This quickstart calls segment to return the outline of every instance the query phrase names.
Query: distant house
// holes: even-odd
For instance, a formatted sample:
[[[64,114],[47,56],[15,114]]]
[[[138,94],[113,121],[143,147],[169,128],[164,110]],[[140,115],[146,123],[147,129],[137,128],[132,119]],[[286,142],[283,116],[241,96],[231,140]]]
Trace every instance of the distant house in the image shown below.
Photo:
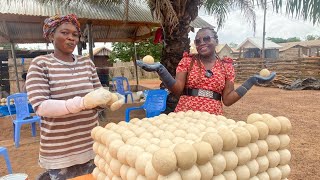
[[[218,56],[222,58],[223,57],[229,57],[233,58],[232,55],[233,51],[232,50],[228,45],[229,44],[218,44],[216,47],[216,52],[218,55]]]
[[[99,48],[95,48],[93,51],[94,60],[93,61],[96,67],[99,68],[108,67],[112,67],[113,63],[109,62],[109,57],[112,51],[109,49],[105,47],[101,47]],[[85,55],[88,57],[89,57],[89,54]]]
[[[261,57],[262,43],[262,38],[258,38],[252,37],[254,38],[248,38],[243,42],[240,44],[238,49],[240,50],[241,56],[241,57],[246,58],[259,58]],[[265,58],[278,58],[279,56],[279,50],[281,47],[281,46],[271,41],[267,40],[265,40]]]
[[[218,44],[215,49],[217,54],[218,54],[219,58],[220,56],[221,58],[227,56],[225,57],[230,57],[234,59],[238,58],[238,51],[234,51],[231,47],[227,45],[229,44]],[[198,53],[194,44],[192,43],[190,46],[190,53],[195,54],[197,54]]]
[[[101,47],[93,50],[94,61],[93,59],[93,61],[96,67],[97,73],[99,77],[100,81],[103,86],[109,86],[109,71],[108,67],[112,67],[113,65],[113,63],[109,61],[109,57],[112,51],[109,49],[105,47]],[[89,57],[89,53],[85,56]]]
[[[308,48],[299,44],[301,42],[290,42],[288,43],[278,43],[278,44],[283,47],[279,49],[279,57],[282,58],[291,58],[302,57],[307,56],[308,52]]]
[[[285,43],[278,43],[283,47],[279,50],[280,52],[280,57],[282,58],[287,57],[285,58],[304,57],[320,57],[320,40],[312,40],[308,41],[295,42]]]

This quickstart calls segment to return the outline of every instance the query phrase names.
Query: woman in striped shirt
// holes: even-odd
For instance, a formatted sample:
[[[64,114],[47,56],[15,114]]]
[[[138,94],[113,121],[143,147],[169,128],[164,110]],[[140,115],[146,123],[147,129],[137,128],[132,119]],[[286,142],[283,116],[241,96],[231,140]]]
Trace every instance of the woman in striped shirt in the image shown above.
[[[50,179],[66,179],[90,173],[92,172],[95,166],[92,160],[94,156],[92,147],[93,141],[90,134],[92,129],[98,124],[98,116],[96,107],[104,105],[111,99],[110,92],[102,88],[96,70],[94,63],[89,58],[72,54],[80,38],[80,25],[75,15],[60,16],[56,15],[45,20],[43,29],[45,38],[54,44],[54,53],[37,57],[33,59],[29,68],[26,81],[28,97],[37,115],[42,117],[40,132],[40,141],[39,164],[41,167],[47,169],[46,173],[50,175]]]

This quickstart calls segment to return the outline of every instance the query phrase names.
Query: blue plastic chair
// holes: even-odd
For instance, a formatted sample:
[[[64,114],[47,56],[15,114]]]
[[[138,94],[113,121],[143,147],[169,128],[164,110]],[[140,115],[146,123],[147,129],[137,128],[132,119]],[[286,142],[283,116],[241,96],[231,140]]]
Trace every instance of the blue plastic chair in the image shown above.
[[[2,157],[3,155],[6,163],[7,169],[9,174],[12,174],[12,169],[9,158],[8,152],[6,148],[4,147],[0,147],[0,154]]]
[[[133,103],[133,97],[128,80],[126,77],[115,77],[113,78],[112,79],[112,83],[113,87],[115,87],[117,92],[120,94],[125,96],[125,103],[127,103],[127,96],[130,95],[131,95],[131,99]],[[126,91],[124,87],[124,86],[126,85]],[[123,84],[126,83],[125,85]]]
[[[25,124],[31,124],[32,130],[32,136],[36,136],[36,125],[37,121],[40,125],[41,118],[38,116],[31,116],[30,113],[29,109],[27,93],[17,93],[7,97],[7,104],[10,115],[14,114],[11,112],[10,105],[10,99],[14,99],[14,103],[16,112],[16,118],[13,122],[13,136],[15,144],[15,147],[19,147],[20,137],[20,130],[22,125]]]
[[[156,116],[158,115],[166,109],[166,105],[167,95],[168,95],[167,91],[160,89],[157,89],[153,90],[148,90],[147,94],[146,99],[143,105],[138,107],[130,107],[126,109],[126,114],[125,118],[126,122],[129,122],[130,120],[130,111],[144,109],[146,112],[146,116],[147,118]]]

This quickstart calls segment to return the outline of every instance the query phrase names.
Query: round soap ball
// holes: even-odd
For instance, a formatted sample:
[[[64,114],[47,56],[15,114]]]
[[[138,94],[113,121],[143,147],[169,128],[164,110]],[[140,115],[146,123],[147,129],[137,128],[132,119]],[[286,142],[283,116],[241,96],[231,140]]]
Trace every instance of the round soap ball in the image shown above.
[[[278,179],[280,180],[282,176],[281,170],[279,168],[275,167],[271,168],[270,167],[267,171],[268,174],[270,178],[270,179],[274,180],[272,179],[276,180]]]
[[[238,157],[238,165],[243,165],[248,162],[251,158],[251,152],[249,148],[250,147],[245,146],[247,147],[238,147],[233,150],[236,154]]]
[[[267,142],[264,140],[258,140],[256,143],[259,149],[258,156],[262,156],[266,155],[269,149],[268,146]]]
[[[265,77],[271,76],[270,75],[270,71],[267,69],[262,69],[259,73],[260,76]]]
[[[270,178],[267,172],[262,172],[258,174],[257,175],[258,179],[261,180],[270,180]]]
[[[138,173],[142,175],[145,175],[145,169],[146,165],[150,160],[151,162],[152,156],[152,154],[148,152],[144,152],[138,156],[135,163],[135,167]]]
[[[250,161],[245,165],[249,168],[250,173],[250,177],[256,176],[259,170],[259,165],[257,161],[255,160],[257,159],[254,159]]]
[[[177,160],[176,156],[174,152],[168,148],[161,148],[153,154],[152,161],[152,165],[157,172],[162,175],[165,176],[169,175],[171,173],[176,170],[177,166]]]
[[[181,143],[181,144],[176,145],[174,149],[174,152],[176,156],[177,160],[177,164],[179,168],[184,169],[188,169],[192,167],[196,163],[197,159],[197,152],[194,147],[190,144],[185,143]]]
[[[292,128],[292,127],[291,123],[289,119],[283,116],[279,116],[277,117],[276,117],[279,121],[281,125],[280,135],[281,134],[287,134],[291,132]]]
[[[223,150],[225,151],[229,151],[235,148],[236,147],[238,142],[236,134],[231,130],[227,128],[222,127],[218,129],[218,134],[219,134],[223,141]]]
[[[179,173],[176,171],[166,176],[159,175],[159,176],[157,180],[182,180],[182,178],[180,174],[181,173]]]
[[[285,179],[286,178],[290,175],[291,169],[289,165],[287,164],[288,165],[278,166],[277,166],[280,170],[282,174],[282,175],[281,179]]]
[[[223,145],[223,141],[219,134],[218,133],[208,132],[204,134],[202,138],[202,141],[206,142],[210,144],[214,152],[214,154],[217,154],[222,151]]]
[[[219,154],[214,155],[212,159],[211,158],[210,162],[213,168],[214,174],[214,176],[216,176],[220,174],[225,170],[226,166],[226,160],[223,155],[222,156],[219,152]]]
[[[143,60],[144,63],[149,64],[153,64],[154,63],[154,59],[151,55],[148,55],[144,56],[142,60]]]
[[[228,171],[230,171],[237,167],[238,163],[238,156],[232,151],[223,151],[221,154],[223,155],[226,161],[226,166],[225,170]]]
[[[226,178],[224,179],[228,180],[235,179],[233,180],[237,179],[237,175],[236,175],[235,171],[231,170],[227,171],[225,171],[221,174]]]
[[[237,180],[246,180],[250,178],[250,172],[249,168],[245,165],[240,165],[242,166],[237,166],[234,171],[235,171],[235,172],[237,176]]]
[[[280,160],[279,164],[282,165],[284,165],[289,164],[289,163],[291,159],[291,154],[289,150],[287,149],[282,149],[284,150],[280,150],[278,151],[280,155]]]
[[[266,139],[267,135],[268,137],[269,132],[269,128],[267,124],[263,122],[259,121],[255,122],[251,124],[253,125],[258,129],[259,135],[259,140],[263,140]]]
[[[180,173],[183,180],[200,180],[201,178],[201,173],[197,166],[196,165],[192,166],[190,169],[184,170],[180,170]]]
[[[209,143],[202,141],[198,142],[197,142],[193,144],[193,146],[195,149],[197,153],[197,161],[196,161],[198,165],[203,165],[207,163],[211,158],[212,160],[213,155],[213,151],[211,145]]]
[[[268,153],[266,155],[269,161],[269,168],[272,168],[278,166],[280,162],[280,155],[278,151],[268,151]]]
[[[248,129],[248,133],[249,132],[251,136],[251,141],[249,142],[253,143],[256,142],[259,138],[259,134],[258,130],[254,125],[250,124],[247,124],[243,126],[247,131]]]
[[[282,135],[278,135],[280,141],[280,145],[279,149],[285,149],[289,146],[290,142],[290,137],[286,134],[280,134]]]
[[[268,150],[270,151],[274,151],[278,150],[278,149],[280,146],[280,140],[278,136],[276,135],[268,135],[266,139],[266,141],[268,145]]]
[[[201,176],[201,180],[211,180],[213,176],[214,172],[213,168],[210,162],[205,163],[207,164],[202,165],[198,165],[198,169],[200,170]]]
[[[258,156],[259,152],[259,148],[257,144],[255,143],[251,143],[249,144],[248,145],[249,150],[250,148],[251,159],[254,159]]]
[[[254,113],[250,114],[247,118],[247,123],[250,124],[251,124],[257,121],[262,121],[263,119],[262,115],[257,113]]]
[[[149,161],[146,165],[145,171],[145,175],[148,180],[157,180],[159,175],[154,168],[152,164],[152,161]]]
[[[246,146],[250,143],[251,139],[251,136],[249,132],[246,128],[242,127],[235,127],[232,131],[236,134],[238,142],[237,140],[237,146],[242,147]]]
[[[256,160],[259,165],[259,169],[258,173],[260,173],[264,172],[268,169],[269,165],[269,161],[267,157],[268,156],[259,156],[261,157],[257,157]]]
[[[269,134],[276,135],[280,133],[281,129],[281,125],[280,121],[276,118],[272,117],[273,118],[268,118],[263,120],[268,126],[269,130]]]

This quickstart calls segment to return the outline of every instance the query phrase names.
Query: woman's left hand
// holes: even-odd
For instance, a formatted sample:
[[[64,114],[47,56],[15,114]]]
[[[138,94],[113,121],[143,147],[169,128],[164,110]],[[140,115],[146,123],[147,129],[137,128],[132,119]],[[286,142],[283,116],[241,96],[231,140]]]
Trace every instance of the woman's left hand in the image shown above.
[[[253,77],[257,80],[255,81],[259,84],[264,84],[270,82],[275,78],[276,74],[276,72],[271,72],[269,76],[265,77],[258,75],[254,75]]]

